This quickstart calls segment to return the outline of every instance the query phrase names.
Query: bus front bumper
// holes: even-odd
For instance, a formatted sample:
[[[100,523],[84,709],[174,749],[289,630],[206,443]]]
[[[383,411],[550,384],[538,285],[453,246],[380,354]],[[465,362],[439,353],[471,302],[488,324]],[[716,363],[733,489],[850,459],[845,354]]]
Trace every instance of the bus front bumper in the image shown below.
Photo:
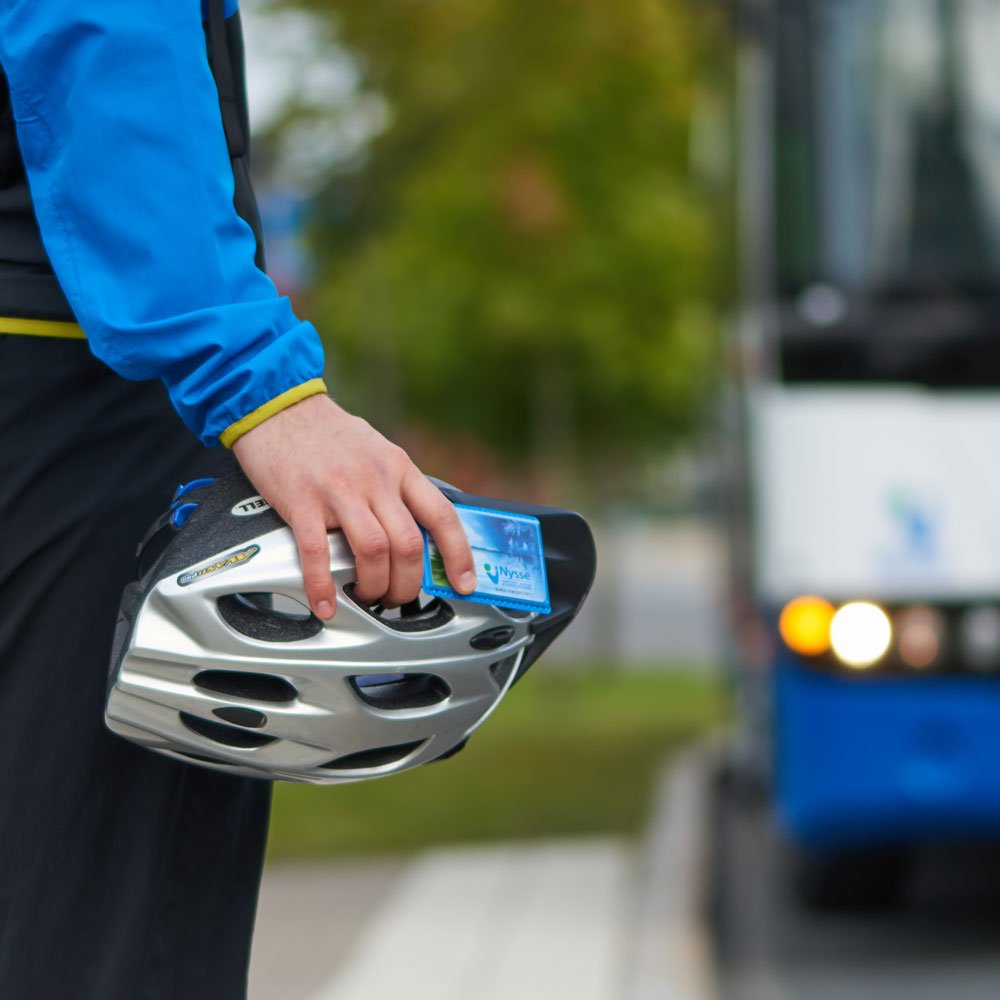
[[[779,819],[793,839],[806,847],[831,850],[927,840],[1000,836],[1000,679],[930,676],[881,678],[824,673],[802,666],[791,655],[776,668],[775,769]]]

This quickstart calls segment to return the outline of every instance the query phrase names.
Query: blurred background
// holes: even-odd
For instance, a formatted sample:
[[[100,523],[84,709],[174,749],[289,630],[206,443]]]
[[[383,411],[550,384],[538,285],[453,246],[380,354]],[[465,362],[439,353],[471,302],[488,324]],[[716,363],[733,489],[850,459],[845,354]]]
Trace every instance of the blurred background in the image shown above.
[[[598,536],[599,577],[582,616],[457,759],[391,780],[330,789],[278,786],[251,990],[252,997],[397,997],[402,986],[379,978],[399,936],[428,945],[455,914],[453,905],[419,915],[424,884],[468,894],[487,870],[497,906],[539,932],[494,982],[476,964],[436,997],[992,997],[1000,988],[1000,750],[1000,473],[995,472],[1000,420],[1000,0],[243,0],[257,177],[272,277],[325,337],[332,394],[407,448],[422,469],[470,491],[577,507]],[[699,985],[673,988],[635,973],[647,940],[678,968],[659,896],[691,894],[656,881],[658,843],[695,844],[677,871],[700,871],[682,920],[701,940]],[[702,793],[660,801],[661,774],[694,753]],[[500,916],[464,915],[473,956]],[[547,978],[524,957],[534,948],[548,952]]]

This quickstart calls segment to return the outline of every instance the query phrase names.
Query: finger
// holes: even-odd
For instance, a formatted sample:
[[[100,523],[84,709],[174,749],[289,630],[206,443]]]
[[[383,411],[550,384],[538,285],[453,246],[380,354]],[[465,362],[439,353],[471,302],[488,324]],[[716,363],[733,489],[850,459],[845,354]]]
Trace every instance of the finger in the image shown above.
[[[414,600],[420,592],[423,575],[423,558],[424,542],[422,533],[409,510],[399,501],[375,509],[375,515],[388,535],[390,550],[390,573],[389,584],[383,603],[389,606],[397,606]]]
[[[296,541],[302,568],[304,585],[310,606],[317,617],[326,620],[334,616],[336,605],[336,594],[330,567],[330,552],[326,524],[320,507],[296,519],[291,525]]]
[[[390,545],[388,536],[379,521],[368,507],[355,506],[338,511],[339,521],[355,556],[357,568],[357,596],[362,602],[371,603],[382,598],[389,589],[390,575]]]
[[[453,506],[441,492],[421,475],[416,472],[403,480],[402,487],[403,500],[418,522],[429,531],[443,557],[448,578],[453,587],[460,593],[471,593],[476,588],[476,572],[472,554],[467,538]]]

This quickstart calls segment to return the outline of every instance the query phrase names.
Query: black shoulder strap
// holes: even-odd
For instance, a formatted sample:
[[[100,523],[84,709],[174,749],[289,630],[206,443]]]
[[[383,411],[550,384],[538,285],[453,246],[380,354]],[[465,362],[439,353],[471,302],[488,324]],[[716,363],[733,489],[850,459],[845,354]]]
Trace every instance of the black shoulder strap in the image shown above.
[[[234,159],[247,155],[248,145],[241,116],[236,82],[229,50],[224,9],[224,0],[209,0],[209,25],[210,63],[219,93],[221,113],[230,156]]]

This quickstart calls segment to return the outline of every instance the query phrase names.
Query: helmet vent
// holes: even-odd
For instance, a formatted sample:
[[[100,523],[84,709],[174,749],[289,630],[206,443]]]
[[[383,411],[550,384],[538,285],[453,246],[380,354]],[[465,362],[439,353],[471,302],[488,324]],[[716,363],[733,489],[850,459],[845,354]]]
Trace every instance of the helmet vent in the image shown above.
[[[259,733],[237,728],[197,717],[181,711],[179,715],[182,723],[191,731],[205,738],[217,743],[232,747],[243,748],[252,748],[261,747],[275,742],[276,738]]]
[[[239,706],[225,706],[213,710],[213,715],[228,723],[249,728],[261,728],[267,724],[267,716],[263,713],[250,708]]]
[[[485,651],[496,649],[510,642],[514,638],[515,630],[514,626],[500,626],[484,630],[473,637],[470,641],[470,645],[475,649]]]
[[[402,760],[423,745],[424,740],[402,744],[371,749],[339,757],[320,766],[325,769],[336,770],[355,770],[368,769],[396,763]]]
[[[298,692],[292,684],[280,678],[269,675],[227,670],[207,670],[197,673],[193,679],[194,685],[203,690],[232,697],[275,703],[285,703],[294,701],[298,696]]]
[[[509,678],[511,673],[518,663],[519,655],[517,654],[505,658],[490,665],[489,670],[497,686],[503,690]]]
[[[531,617],[534,613],[534,612],[526,610],[510,608],[502,608],[501,611],[507,618],[515,620],[523,620]]]
[[[396,608],[385,608],[380,602],[368,603],[362,601],[355,596],[356,584],[350,583],[344,586],[344,593],[364,611],[383,625],[396,631],[409,633],[429,631],[442,627],[454,618],[455,612],[449,604],[438,598],[431,598],[423,594],[416,600]]]
[[[446,700],[452,692],[446,682],[437,676],[429,674],[383,674],[350,677],[349,681],[357,696],[367,704],[375,708],[389,711],[430,707]]]
[[[300,641],[313,637],[323,631],[324,623],[303,605],[286,595],[266,593],[241,593],[226,595],[218,599],[217,604],[220,615],[229,626],[238,632],[251,638],[267,642],[281,643]]]

